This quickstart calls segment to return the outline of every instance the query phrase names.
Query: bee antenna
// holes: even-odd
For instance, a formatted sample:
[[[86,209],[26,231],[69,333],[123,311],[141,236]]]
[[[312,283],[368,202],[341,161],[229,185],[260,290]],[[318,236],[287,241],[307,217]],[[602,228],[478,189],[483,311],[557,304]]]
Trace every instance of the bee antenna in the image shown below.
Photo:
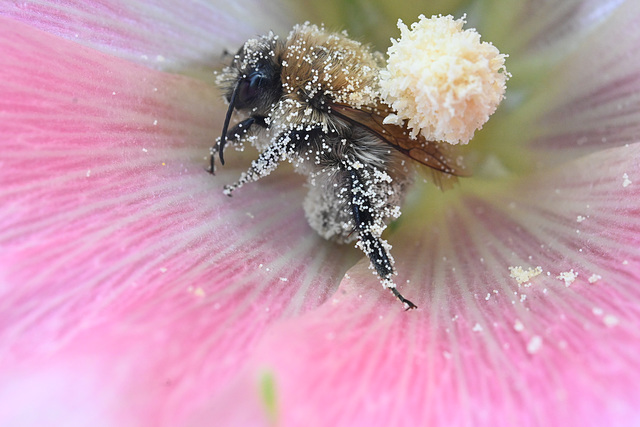
[[[219,149],[219,157],[222,165],[224,165],[223,151],[226,144],[226,138],[229,124],[235,105],[236,98],[238,90],[240,86],[241,80],[236,83],[230,98],[228,111],[227,111],[222,131],[222,134],[218,145]]]

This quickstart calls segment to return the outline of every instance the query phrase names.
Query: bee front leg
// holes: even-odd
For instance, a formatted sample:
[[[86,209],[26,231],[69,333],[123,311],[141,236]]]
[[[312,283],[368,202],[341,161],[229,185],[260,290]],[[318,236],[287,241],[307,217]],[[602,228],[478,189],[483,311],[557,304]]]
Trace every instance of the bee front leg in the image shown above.
[[[227,132],[226,139],[229,141],[236,141],[240,139],[247,134],[253,125],[259,126],[263,128],[268,128],[268,124],[266,122],[266,118],[262,116],[252,116],[242,121],[235,125],[232,129]]]
[[[268,124],[266,122],[266,118],[261,116],[252,116],[240,122],[227,132],[226,137],[226,141],[234,142],[239,140],[247,134],[254,124],[263,128],[268,128]],[[210,165],[209,171],[211,174],[215,174],[215,158],[219,153],[221,149],[220,145],[220,141],[219,139],[211,150]]]
[[[352,214],[356,228],[359,234],[359,240],[358,245],[370,260],[378,275],[382,280],[383,287],[390,289],[394,296],[402,302],[406,310],[417,308],[415,304],[406,298],[397,290],[392,278],[394,273],[393,260],[389,252],[389,246],[387,242],[381,238],[378,231],[379,227],[376,223],[375,212],[368,194],[366,180],[362,179],[358,172],[352,169],[349,172],[351,203]]]

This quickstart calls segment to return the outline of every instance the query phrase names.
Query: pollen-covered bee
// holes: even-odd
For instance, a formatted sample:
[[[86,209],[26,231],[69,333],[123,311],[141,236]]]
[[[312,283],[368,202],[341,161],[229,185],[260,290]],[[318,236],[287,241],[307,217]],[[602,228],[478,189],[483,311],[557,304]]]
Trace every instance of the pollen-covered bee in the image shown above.
[[[304,207],[309,224],[323,237],[343,244],[357,240],[356,245],[366,254],[382,283],[409,309],[417,307],[397,290],[393,280],[394,264],[389,245],[381,236],[388,222],[400,215],[400,206],[413,175],[408,157],[429,167],[437,184],[464,173],[446,145],[411,137],[406,127],[383,123],[384,118],[395,111],[380,100],[378,75],[383,63],[382,55],[374,53],[367,47],[343,34],[333,33],[307,23],[295,27],[286,39],[281,39],[272,33],[247,41],[233,58],[232,63],[219,73],[217,82],[223,88],[228,106],[221,137],[212,150],[211,171],[217,154],[224,165],[224,152],[227,142],[241,142],[249,140],[261,153],[235,184],[224,187],[227,196],[245,184],[267,176],[284,160],[294,164],[296,170],[307,177],[309,188]],[[233,110],[244,115],[244,119],[229,130]]]

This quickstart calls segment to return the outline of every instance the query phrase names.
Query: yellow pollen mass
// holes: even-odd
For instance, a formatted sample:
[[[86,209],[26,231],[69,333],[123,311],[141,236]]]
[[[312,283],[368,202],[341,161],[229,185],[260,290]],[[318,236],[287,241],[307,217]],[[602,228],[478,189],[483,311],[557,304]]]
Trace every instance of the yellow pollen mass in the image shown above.
[[[420,15],[418,22],[412,24],[410,29],[399,19],[398,24],[401,34],[398,40],[393,39],[388,51],[387,68],[380,73],[380,83],[382,98],[397,112],[385,118],[385,123],[401,124],[406,121],[413,137],[422,134],[427,140],[447,142],[453,144],[467,144],[471,139],[475,131],[481,128],[503,99],[509,74],[504,65],[506,55],[501,53],[490,43],[480,41],[480,35],[473,29],[462,29],[466,19],[455,20],[452,16],[434,16],[430,18]]]

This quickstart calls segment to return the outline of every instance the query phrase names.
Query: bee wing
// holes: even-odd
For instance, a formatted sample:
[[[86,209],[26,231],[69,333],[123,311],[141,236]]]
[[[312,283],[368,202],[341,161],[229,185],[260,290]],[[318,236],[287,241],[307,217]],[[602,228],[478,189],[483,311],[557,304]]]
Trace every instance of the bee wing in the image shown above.
[[[441,188],[449,187],[448,181],[455,182],[454,176],[469,176],[469,173],[460,162],[460,156],[456,151],[456,147],[450,144],[426,140],[421,134],[414,139],[410,138],[409,131],[406,127],[390,124],[383,124],[384,117],[394,112],[390,108],[382,104],[376,107],[366,106],[355,108],[344,104],[334,103],[330,107],[331,113],[351,124],[365,128],[407,156],[430,168],[432,172],[442,172],[440,173],[432,173],[434,180]]]

